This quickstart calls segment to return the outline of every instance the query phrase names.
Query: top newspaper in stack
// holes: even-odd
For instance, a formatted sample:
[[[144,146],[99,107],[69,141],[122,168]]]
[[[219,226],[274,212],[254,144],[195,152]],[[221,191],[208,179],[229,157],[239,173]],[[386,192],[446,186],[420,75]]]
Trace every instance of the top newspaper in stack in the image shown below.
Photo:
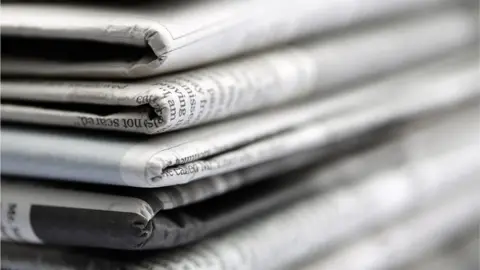
[[[113,5],[95,3],[95,5],[58,2],[54,4],[36,3],[9,3],[2,5],[2,74],[9,74],[121,78],[138,78],[187,68],[215,61],[245,52],[263,48],[373,18],[386,17],[405,11],[447,4],[449,0],[375,0],[351,1],[298,0],[294,3],[288,0],[203,0],[199,1],[152,1],[120,7],[117,3]]]
[[[318,39],[310,42],[283,47],[267,52],[167,76],[136,82],[126,83],[103,81],[14,80],[4,79],[2,87],[2,120],[49,125],[72,126],[83,128],[104,129],[152,134],[166,132],[226,118],[255,110],[268,108],[279,104],[290,103],[313,94],[327,91],[345,84],[380,75],[450,52],[459,50],[475,41],[478,36],[476,26],[469,13],[458,9],[448,9],[431,16],[411,17],[379,26],[357,29],[330,39]],[[415,40],[415,46],[410,45]]]

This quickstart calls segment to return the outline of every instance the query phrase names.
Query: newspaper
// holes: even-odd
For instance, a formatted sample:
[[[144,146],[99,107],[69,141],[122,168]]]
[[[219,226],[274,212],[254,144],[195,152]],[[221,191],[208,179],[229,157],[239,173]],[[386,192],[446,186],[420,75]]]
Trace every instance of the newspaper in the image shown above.
[[[325,100],[314,100],[284,108],[199,128],[175,132],[152,138],[101,134],[95,133],[2,125],[2,172],[5,174],[97,183],[143,187],[159,187],[186,183],[202,178],[226,173],[297,153],[309,149],[321,147],[384,125],[395,120],[406,119],[422,113],[449,107],[467,101],[478,101],[479,90],[475,60],[469,64],[455,63],[428,70],[362,87],[345,94]]]
[[[143,77],[187,68],[293,40],[347,25],[353,25],[376,18],[387,18],[396,14],[448,4],[449,0],[397,0],[383,1],[379,0],[357,1],[353,0],[333,1],[301,0],[294,5],[288,0],[199,0],[194,2],[182,1],[151,1],[124,6],[103,3],[75,3],[71,1],[59,3],[5,3],[2,7],[1,31],[2,35],[2,74],[56,76],[105,77],[128,78]]]
[[[475,180],[479,171],[469,182],[473,185],[458,186],[460,178],[465,181],[465,175],[445,186],[443,174],[452,176],[449,172],[449,163],[444,164],[440,163],[435,164],[436,179],[441,181],[437,184],[427,184],[427,190],[423,177],[416,177],[410,167],[379,174],[366,181],[342,188],[330,194],[304,196],[302,200],[231,230],[193,245],[169,251],[131,254],[127,256],[110,252],[104,256],[97,250],[95,255],[86,250],[62,248],[25,246],[2,244],[2,267],[21,267],[21,269],[36,269],[44,264],[47,269],[60,269],[65,266],[74,269],[159,269],[214,269],[276,269],[284,267],[320,251],[333,247],[334,243],[362,234],[378,226],[384,226],[394,220],[417,209],[421,209],[430,205],[440,205],[440,209],[425,217],[420,216],[420,223],[410,222],[406,225],[429,223],[436,218],[444,222],[434,222],[433,230],[425,235],[436,235],[446,228],[444,239],[454,228],[459,229],[474,218],[478,218],[479,197],[474,193],[478,185]],[[398,229],[389,239],[398,240],[389,242],[389,248],[397,244],[402,248],[404,243],[396,238],[399,233],[412,232],[408,229]],[[445,199],[453,193],[458,195],[459,199],[451,204],[444,205]],[[415,170],[424,171],[419,163]],[[423,246],[428,245],[429,241],[424,241]],[[428,172],[432,168],[430,162]]]
[[[287,202],[293,198],[311,193],[313,189],[303,188],[301,177],[296,173],[277,179],[270,179],[272,183],[258,184],[243,191],[226,194],[227,198],[205,203],[212,209],[201,210],[201,203],[189,208],[196,211],[180,210],[193,218],[184,220],[189,225],[173,226],[166,235],[165,225],[178,220],[179,212],[172,217],[172,211],[165,211],[198,202],[238,187],[250,181],[257,180],[276,165],[284,165],[277,162],[237,172],[198,181],[189,184],[153,190],[116,189],[97,187],[93,190],[80,186],[67,188],[51,183],[37,184],[7,177],[3,178],[4,206],[2,211],[5,218],[13,207],[16,213],[30,204],[30,214],[31,220],[18,218],[11,222],[3,224],[3,240],[32,242],[37,243],[54,243],[68,245],[82,245],[129,249],[169,247],[200,238],[208,232],[213,231],[221,225],[219,216],[223,215],[231,219],[229,223],[244,219],[245,213],[238,210],[239,206],[217,209],[219,205],[226,205],[234,199],[248,206],[257,205],[258,199],[265,206],[271,207]],[[402,153],[402,145],[392,145],[362,153],[357,153],[354,157],[321,166],[327,170],[321,172],[316,184],[325,188],[339,184],[382,168],[388,168],[405,162],[405,155],[396,156],[392,153]],[[151,223],[155,226],[145,227],[145,231],[152,230],[147,235],[139,235],[127,229],[133,227],[132,214],[138,216],[135,225],[139,225],[138,217],[143,217],[145,224]],[[194,222],[198,212],[207,212],[209,218]],[[39,194],[40,198],[19,202],[27,194]],[[72,231],[83,232],[81,240],[72,237]],[[98,210],[103,210],[100,217],[93,218]],[[94,223],[77,222],[78,219],[87,220]],[[53,228],[55,233],[47,234]],[[178,236],[172,240],[172,234]],[[111,235],[118,235],[113,240]]]
[[[430,251],[438,248],[450,241],[459,233],[478,224],[480,220],[480,199],[471,197],[473,192],[467,192],[452,201],[446,202],[435,209],[420,213],[387,229],[359,241],[337,251],[333,254],[299,270],[325,270],[382,269],[396,269],[416,260],[420,259]],[[464,268],[449,268],[453,269],[466,269]],[[427,268],[431,270],[440,268]]]
[[[2,240],[52,244],[104,247],[119,249],[138,249],[165,248],[187,243],[281,205],[286,205],[299,198],[308,196],[341,184],[351,184],[376,172],[386,171],[373,178],[378,178],[385,192],[413,192],[421,194],[435,194],[461,184],[477,170],[476,162],[480,155],[474,146],[478,141],[478,134],[471,125],[471,117],[467,117],[462,113],[460,119],[448,119],[443,123],[424,126],[420,124],[392,142],[373,150],[363,152],[323,167],[315,166],[303,172],[296,172],[281,178],[265,181],[201,202],[165,211],[161,208],[170,202],[169,198],[178,197],[173,188],[167,189],[135,191],[130,190],[71,187],[41,182],[29,182],[3,177],[2,220]],[[456,131],[456,142],[450,142],[447,133]],[[395,200],[391,205],[385,201],[379,207],[396,207]],[[188,193],[188,186],[179,189]],[[416,183],[410,188],[402,186]]]
[[[170,131],[226,118],[248,112],[294,101],[316,93],[335,92],[332,87],[387,73],[450,51],[461,51],[465,45],[478,41],[478,28],[468,13],[454,8],[435,15],[419,17],[375,27],[326,40],[322,39],[305,44],[294,45],[261,54],[171,75],[137,82],[35,80],[3,80],[1,96],[3,101],[1,109],[2,120],[30,123],[125,131],[152,134]],[[416,46],[409,46],[414,39]]]

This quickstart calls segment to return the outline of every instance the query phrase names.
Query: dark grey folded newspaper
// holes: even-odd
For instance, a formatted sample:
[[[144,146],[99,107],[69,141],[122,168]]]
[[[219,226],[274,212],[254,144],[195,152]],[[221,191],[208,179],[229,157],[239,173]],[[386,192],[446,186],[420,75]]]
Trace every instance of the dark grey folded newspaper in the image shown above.
[[[417,215],[379,234],[341,250],[326,258],[312,269],[343,269],[360,265],[374,268],[398,266],[447,241],[480,220],[480,199],[475,193],[478,183],[460,187],[456,183],[439,194],[437,189],[425,190],[414,188],[417,183],[423,186],[426,182],[416,180],[404,185],[391,177],[396,173],[387,178],[368,181],[344,188],[330,195],[312,195],[267,215],[194,245],[163,252],[123,253],[111,251],[76,249],[2,243],[2,264],[5,269],[90,269],[94,270],[125,269],[133,270],[148,269],[168,269],[173,270],[200,269],[299,269],[288,267],[311,255],[330,250],[339,242],[366,233],[379,226],[385,226],[394,222],[416,210],[425,209]],[[408,188],[404,191],[387,188],[392,184],[399,188]],[[387,198],[392,201],[383,202]]]
[[[233,174],[223,180],[206,179],[190,185],[154,190],[142,190],[73,186],[54,184],[42,181],[25,181],[4,177],[2,188],[2,236],[4,240],[51,244],[103,247],[118,249],[143,249],[171,247],[197,240],[206,235],[238,223],[264,212],[287,205],[299,198],[318,193],[334,185],[359,181],[367,175],[384,171],[365,191],[371,188],[394,192],[398,196],[403,196],[399,191],[411,194],[401,199],[426,198],[454,185],[462,185],[476,169],[475,163],[479,153],[472,146],[477,140],[477,134],[470,122],[477,116],[478,109],[474,106],[467,110],[409,124],[392,138],[379,146],[339,160],[324,167],[313,166],[310,170],[302,170],[283,176],[260,182],[223,195],[199,202],[215,193],[219,193],[230,181],[244,183],[256,178],[243,174],[244,180]],[[447,135],[454,130],[456,135],[456,141],[450,141]],[[395,202],[391,205],[392,215],[398,210]],[[205,191],[199,190],[202,184]]]

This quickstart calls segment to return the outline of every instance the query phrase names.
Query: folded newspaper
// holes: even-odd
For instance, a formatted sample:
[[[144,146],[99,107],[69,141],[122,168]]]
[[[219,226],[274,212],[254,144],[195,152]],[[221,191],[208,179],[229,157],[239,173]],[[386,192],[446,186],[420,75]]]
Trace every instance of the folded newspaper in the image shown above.
[[[70,245],[80,245],[89,242],[91,246],[105,245],[128,249],[141,248],[138,243],[132,244],[128,240],[137,236],[136,242],[157,241],[156,246],[178,245],[186,241],[192,241],[191,237],[199,238],[213,228],[203,228],[199,225],[219,227],[221,221],[217,216],[224,215],[228,218],[234,218],[229,223],[245,218],[245,214],[237,210],[238,205],[229,208],[229,212],[225,211],[225,206],[219,212],[217,205],[224,205],[226,201],[239,200],[251,206],[257,205],[256,200],[269,207],[274,207],[278,204],[292,199],[300,194],[304,195],[311,191],[294,182],[297,187],[292,189],[291,177],[272,181],[277,183],[258,184],[243,191],[227,194],[223,204],[218,204],[218,199],[206,204],[212,206],[208,218],[200,222],[171,227],[169,235],[161,234],[159,228],[164,227],[167,220],[178,221],[178,213],[172,216],[173,211],[163,211],[179,208],[182,213],[185,209],[180,207],[204,200],[215,195],[214,193],[223,193],[248,181],[259,180],[258,172],[265,171],[265,164],[241,172],[228,174],[224,176],[201,180],[194,183],[155,190],[140,190],[103,188],[99,186],[90,188],[72,185],[68,188],[46,182],[41,185],[5,176],[3,186],[5,194],[2,212],[5,217],[10,211],[20,212],[21,205],[28,206],[18,202],[22,195],[30,192],[52,198],[50,202],[36,198],[29,202],[33,205],[45,205],[44,214],[36,215],[32,207],[30,210],[32,221],[11,218],[10,224],[2,224],[3,232],[3,240],[38,242],[58,242]],[[331,166],[318,183],[325,186],[361,175],[363,171],[367,172],[382,167],[392,167],[400,162],[404,162],[404,155],[392,156],[392,151],[402,151],[401,145],[392,145],[360,154],[363,159],[353,157]],[[130,236],[128,228],[139,226],[142,220],[152,223],[152,226],[144,226],[148,234]],[[54,230],[53,234],[34,233],[36,226]],[[80,241],[70,239],[73,232],[84,232]],[[76,222],[77,217],[86,220],[95,220],[96,224],[84,226],[86,222]],[[70,206],[63,209],[67,212],[60,213],[54,210],[59,207]],[[145,239],[145,237],[151,238],[152,233],[159,234],[156,239]],[[273,202],[268,202],[268,197],[273,192]],[[113,212],[108,219],[105,214],[107,210]],[[172,239],[171,234],[186,235]],[[102,216],[98,218],[90,218],[97,213]],[[118,235],[117,240],[109,238],[113,235]],[[278,164],[269,164],[266,168],[270,168]],[[132,220],[134,216],[137,220],[136,226]],[[38,218],[43,221],[39,223],[33,220]],[[199,209],[198,203],[191,209]],[[112,220],[117,226],[111,228]],[[260,193],[257,199],[252,194]],[[121,245],[111,241],[122,241]],[[95,203],[87,205],[82,201]],[[364,165],[359,169],[359,161]],[[63,234],[70,236],[62,239]],[[193,222],[192,218],[184,222]],[[60,233],[60,237],[51,238]],[[160,242],[161,236],[166,238]],[[199,216],[193,211],[194,216]],[[136,233],[132,229],[130,233]],[[35,235],[41,235],[41,239]],[[105,235],[108,239],[105,243]]]
[[[324,262],[313,263],[309,268],[303,268],[287,265],[278,265],[276,269],[304,270],[317,269],[322,266],[336,267],[324,269],[360,269],[359,265],[373,267],[361,269],[395,269],[406,264],[442,244],[449,241],[464,229],[470,231],[471,223],[479,220],[479,213],[472,206],[479,205],[478,200],[469,192],[465,192],[464,196],[454,197],[436,207],[430,207],[416,214],[405,221],[385,230],[381,233],[356,244],[345,250],[323,258]],[[122,254],[110,253],[106,254],[98,251],[94,254],[85,250],[25,245],[6,243],[2,244],[2,265],[7,269],[22,269],[26,270],[39,268],[55,270],[66,269],[100,269],[104,270],[123,269],[135,270],[155,268],[160,270],[167,269],[238,269],[229,264],[222,268],[207,268],[221,265],[212,262],[220,260],[253,260],[255,254],[247,253],[240,254],[234,250],[236,242],[213,243],[213,247],[223,244],[223,248],[234,251],[230,255],[220,258],[214,256],[214,250],[209,245],[193,247],[186,252],[179,251],[176,261],[185,262],[183,266],[191,268],[182,268],[173,261],[164,262],[173,256],[160,253],[146,255],[143,262],[139,255],[128,255],[129,259],[122,262]],[[437,269],[441,270],[464,269],[473,269],[478,258],[478,239],[447,254],[443,254],[433,263],[425,263],[411,270],[426,270]],[[276,257],[257,258],[276,261]],[[241,269],[255,269],[250,266]],[[285,235],[278,235],[281,239]],[[478,237],[475,233],[472,237]]]
[[[396,201],[385,201],[391,192],[403,199],[425,198],[452,188],[478,176],[476,162],[480,155],[473,146],[478,143],[478,132],[471,123],[477,116],[479,109],[475,108],[448,117],[442,116],[443,120],[434,119],[435,125],[427,121],[408,126],[402,135],[398,135],[394,140],[371,150],[364,151],[325,167],[314,166],[309,170],[292,173],[283,177],[260,182],[220,196],[185,206],[188,202],[166,210],[162,206],[171,204],[170,198],[177,196],[175,188],[152,190],[128,190],[59,185],[41,181],[24,181],[13,178],[4,177],[2,188],[2,240],[19,241],[38,243],[102,247],[118,249],[146,249],[172,247],[190,242],[276,207],[290,204],[294,200],[326,190],[335,185],[352,183],[374,172],[385,171],[374,178],[364,191],[368,192],[372,188],[382,190],[386,194],[376,197],[367,193],[369,200],[381,200],[377,207],[381,209],[398,206]],[[455,131],[456,140],[452,142],[448,134]],[[182,188],[188,194],[188,185]]]
[[[312,195],[267,215],[236,228],[193,245],[169,251],[127,254],[96,250],[95,254],[88,250],[9,244],[5,243],[2,247],[2,267],[17,269],[62,269],[66,267],[70,269],[186,269],[191,268],[202,269],[281,269],[298,262],[304,258],[332,248],[336,243],[361,235],[378,226],[384,226],[414,211],[430,206],[437,208],[423,214],[401,226],[389,231],[378,239],[360,244],[360,249],[347,250],[347,254],[360,254],[381,259],[377,261],[359,261],[365,265],[373,263],[389,265],[388,252],[399,252],[392,264],[399,263],[403,259],[416,256],[416,252],[449,238],[454,233],[465,228],[479,218],[480,200],[476,193],[479,184],[474,180],[460,188],[458,178],[445,188],[443,180],[438,184],[421,177],[413,177],[410,170],[405,168],[376,175],[370,179],[341,189],[330,194]],[[425,169],[419,164],[417,173],[431,172],[432,167],[439,170],[435,180],[443,179],[442,173],[449,175],[448,164],[436,164],[432,162]],[[338,261],[338,257],[345,257],[345,253],[341,253],[328,260],[335,266],[348,264],[349,262]],[[418,246],[411,250],[407,249],[408,241],[414,241]],[[418,235],[423,242],[408,236]],[[439,236],[433,242],[428,236]],[[285,247],[295,245],[294,249]],[[382,248],[375,249],[380,243]]]
[[[145,187],[158,187],[187,183],[198,179],[229,172],[287,156],[310,149],[327,145],[386,124],[390,122],[415,116],[419,113],[431,111],[478,99],[480,92],[476,63],[473,59],[469,62],[451,62],[429,69],[421,69],[409,74],[358,88],[328,99],[319,99],[220,123],[166,134],[152,138],[101,134],[97,133],[14,126],[4,124],[2,130],[2,170],[4,174],[96,183]]]
[[[172,75],[136,82],[36,80],[3,79],[2,84],[2,101],[1,114],[2,120],[50,125],[71,126],[83,128],[104,129],[145,133],[149,134],[169,131],[209,122],[248,112],[294,101],[316,93],[335,92],[332,88],[393,71],[448,52],[458,51],[478,40],[478,28],[468,12],[452,8],[434,15],[413,18],[373,27],[328,39],[322,39],[305,44],[294,45],[259,54]],[[415,46],[410,45],[415,40]]]
[[[124,2],[7,0],[3,5],[0,26],[2,40],[1,143],[2,198],[1,209],[2,269],[172,269],[329,269],[398,269],[431,253],[480,222],[479,169],[480,152],[478,59],[479,29],[477,16],[463,5],[474,1],[422,0],[344,0],[338,1],[236,0],[154,1]]]
[[[178,70],[211,62],[249,51],[271,46],[347,25],[353,25],[376,18],[389,18],[393,15],[409,11],[436,7],[449,4],[449,0],[375,0],[353,1],[298,0],[295,4],[288,0],[199,0],[195,1],[139,1],[126,7],[118,3],[113,4],[94,2],[56,1],[52,3],[7,2],[2,5],[1,31],[2,39],[2,74],[23,75],[99,77],[143,77]]]

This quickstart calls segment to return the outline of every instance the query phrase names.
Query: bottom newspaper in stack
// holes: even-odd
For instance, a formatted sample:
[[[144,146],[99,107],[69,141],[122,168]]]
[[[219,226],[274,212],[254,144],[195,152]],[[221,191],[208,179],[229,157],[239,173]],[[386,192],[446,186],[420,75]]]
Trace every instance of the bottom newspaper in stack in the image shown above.
[[[188,194],[193,183],[183,186],[152,190],[138,190],[80,185],[76,186],[42,181],[30,181],[13,178],[4,179],[2,195],[2,240],[33,242],[41,245],[2,243],[2,266],[7,269],[234,269],[276,269],[296,267],[307,259],[321,256],[321,262],[312,262],[313,269],[379,269],[399,267],[414,260],[454,238],[458,233],[478,224],[480,217],[480,198],[476,193],[480,171],[477,163],[480,157],[478,135],[478,100],[473,100],[411,122],[399,123],[390,129],[389,136],[373,146],[359,147],[359,141],[352,143],[358,150],[334,158],[330,157],[317,164],[246,186],[219,196],[190,201],[181,207],[160,211],[162,205],[174,198],[182,198],[179,193]],[[169,247],[192,241],[197,242],[170,250],[134,252],[47,246],[50,244],[125,249]],[[237,176],[248,178],[249,173],[262,172],[262,165],[242,171]],[[138,222],[137,217],[150,217],[147,223]],[[209,237],[198,241],[206,235],[216,232]],[[305,151],[306,156],[316,154]]]

